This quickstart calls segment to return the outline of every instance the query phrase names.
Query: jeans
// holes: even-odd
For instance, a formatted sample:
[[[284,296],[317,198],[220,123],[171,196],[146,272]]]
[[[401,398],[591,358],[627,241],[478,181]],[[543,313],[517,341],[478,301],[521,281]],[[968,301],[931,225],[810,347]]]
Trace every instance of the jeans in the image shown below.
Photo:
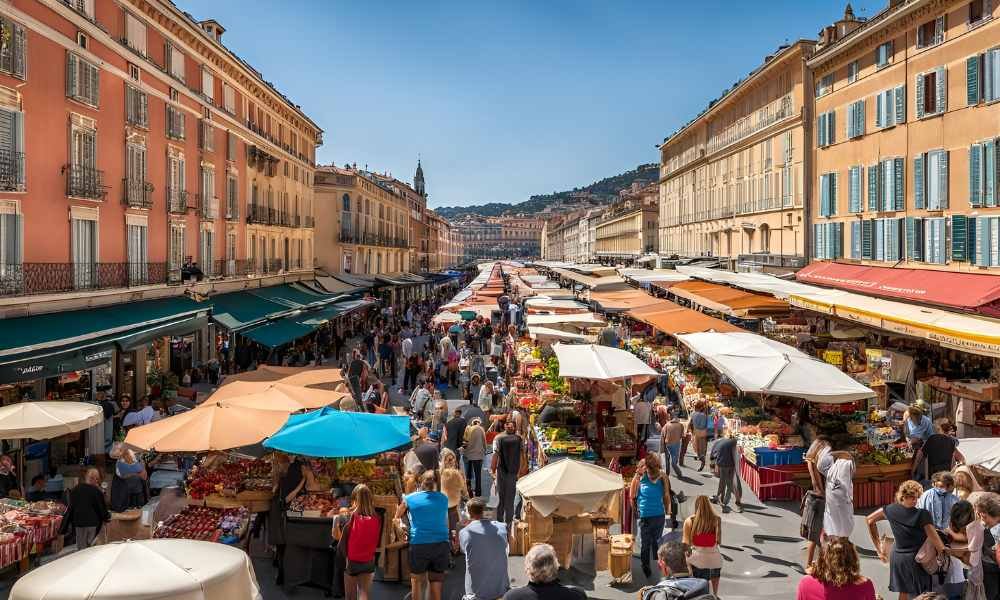
[[[644,571],[650,569],[650,561],[656,554],[659,545],[659,541],[662,536],[665,523],[665,515],[658,515],[639,519],[641,541],[640,558]]]
[[[516,473],[508,473],[498,470],[496,484],[497,494],[499,498],[495,517],[498,522],[503,522],[508,526],[508,530],[515,516],[514,506],[516,494],[516,485],[517,477]]]
[[[93,545],[97,535],[97,529],[96,525],[91,527],[76,527],[75,530],[77,550],[83,550],[88,548]]]
[[[727,505],[731,495],[735,495],[735,500],[737,504],[741,503],[742,490],[740,480],[736,472],[735,466],[719,466],[719,483],[717,493],[720,504]]]
[[[665,444],[665,465],[669,460],[669,464],[672,465],[674,472],[679,478],[681,474],[679,467],[679,461],[681,449],[681,442],[670,444]]]
[[[465,459],[465,470],[466,482],[470,489],[470,497],[482,497],[482,459],[476,460]]]
[[[419,369],[410,367],[412,368],[405,368],[404,373],[403,388],[405,392],[410,393],[416,385],[417,381],[417,377]]]

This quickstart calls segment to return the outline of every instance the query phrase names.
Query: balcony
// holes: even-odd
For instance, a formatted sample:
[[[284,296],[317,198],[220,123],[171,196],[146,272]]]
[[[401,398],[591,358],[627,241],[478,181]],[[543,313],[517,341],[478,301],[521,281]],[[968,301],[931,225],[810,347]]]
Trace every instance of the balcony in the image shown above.
[[[243,259],[219,259],[214,262],[212,273],[218,276],[229,278],[241,278],[246,277],[254,273],[254,266],[252,261]]]
[[[78,165],[66,164],[61,171],[66,175],[67,195],[71,197],[98,200],[103,200],[107,194],[107,187],[103,183],[104,171],[89,167]]]
[[[307,215],[303,217],[303,221],[302,226],[306,228],[314,228],[315,224],[315,220],[313,216]]]
[[[805,267],[807,263],[805,257],[797,255],[790,255],[762,253],[742,254],[738,255],[737,260],[737,266],[739,271],[761,271],[766,268],[785,269],[800,269]]]
[[[366,233],[356,234],[349,230],[341,230],[338,237],[339,241],[343,243],[393,248],[401,248],[406,249],[410,247],[408,240],[389,236],[381,236],[376,234]]]
[[[228,220],[239,220],[238,202],[234,200],[229,200],[226,204],[226,211],[225,218]]]
[[[197,195],[198,205],[198,214],[201,220],[208,221],[213,221],[217,219],[219,214],[218,207],[218,198],[211,196],[199,194]]]
[[[188,210],[188,192],[182,189],[167,187],[167,209],[168,213],[182,215],[186,214]]]
[[[117,288],[127,288],[144,285],[163,284],[167,282],[167,263],[126,263],[25,263],[17,265],[0,265],[0,296],[13,296],[64,293],[86,290],[93,290]]]
[[[247,204],[247,224],[255,224],[268,225],[275,224],[276,216],[276,212],[274,209],[264,206],[256,204]]]
[[[776,210],[783,208],[782,198],[778,197],[764,198],[738,203],[736,212],[741,215]]]
[[[5,191],[22,191],[25,189],[24,175],[24,154],[20,152],[13,152],[9,150],[0,150],[0,190]]]
[[[134,179],[125,178],[123,181],[123,204],[129,208],[144,209],[148,209],[152,208],[153,202],[152,194],[154,187],[150,182]]]

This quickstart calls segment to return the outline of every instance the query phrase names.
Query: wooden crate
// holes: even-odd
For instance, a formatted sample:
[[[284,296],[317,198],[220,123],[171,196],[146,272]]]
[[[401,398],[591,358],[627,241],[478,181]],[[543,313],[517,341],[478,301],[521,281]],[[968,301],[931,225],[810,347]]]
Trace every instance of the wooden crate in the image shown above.
[[[509,534],[509,555],[514,556],[521,556],[525,554],[530,545],[528,530],[528,524],[522,521],[514,521],[511,532]]]
[[[611,535],[610,540],[611,544],[610,551],[609,569],[612,577],[616,580],[622,581],[630,578],[631,574],[631,565],[634,542],[634,536],[630,534]]]

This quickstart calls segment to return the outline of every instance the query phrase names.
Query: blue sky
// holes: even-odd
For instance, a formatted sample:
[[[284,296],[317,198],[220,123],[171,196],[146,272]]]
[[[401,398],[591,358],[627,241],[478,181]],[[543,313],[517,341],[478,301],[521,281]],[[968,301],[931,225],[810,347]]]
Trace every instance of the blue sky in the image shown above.
[[[789,39],[810,38],[844,12],[842,0],[662,1],[649,2],[544,0],[516,2],[283,0],[275,3],[249,3],[244,0],[176,1],[197,19],[214,18],[227,28],[223,40],[294,101],[325,130],[325,142],[317,155],[322,164],[354,162],[411,181],[418,156],[422,157],[431,207],[521,201],[534,194],[574,188],[659,158],[654,145],[690,119],[723,90],[760,64],[764,56]],[[886,0],[853,2],[856,15],[869,17],[884,6]]]

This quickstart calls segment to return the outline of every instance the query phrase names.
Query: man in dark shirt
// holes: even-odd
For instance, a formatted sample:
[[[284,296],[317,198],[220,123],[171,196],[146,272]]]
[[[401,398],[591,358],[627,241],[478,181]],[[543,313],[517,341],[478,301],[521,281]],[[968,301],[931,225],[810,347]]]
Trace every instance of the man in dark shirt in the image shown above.
[[[514,505],[516,493],[516,483],[521,465],[523,441],[516,431],[515,424],[512,418],[508,418],[505,424],[505,432],[494,440],[494,446],[490,469],[492,476],[496,482],[497,493],[499,498],[495,517],[498,522],[504,522],[509,528],[514,517]]]
[[[438,448],[436,444],[426,439],[422,438],[418,440],[414,449],[415,454],[419,460],[424,470],[438,470],[440,457]]]
[[[358,350],[354,350],[348,368],[348,380],[352,394],[356,402],[360,405],[361,399],[361,379],[364,377],[366,368],[365,363],[361,358],[361,354]]]
[[[111,520],[111,516],[106,504],[104,494],[100,487],[100,473],[96,468],[91,468],[86,471],[84,481],[80,483],[70,492],[69,503],[64,520],[65,528],[71,526],[75,528],[77,549],[82,550],[91,546],[103,525]]]
[[[713,503],[722,503],[724,513],[729,511],[728,505],[731,494],[735,494],[736,512],[742,512],[742,505],[741,501],[742,491],[741,484],[737,473],[738,457],[738,446],[731,430],[727,430],[725,436],[713,443],[710,457],[711,463],[719,478],[717,494],[711,499]]]
[[[467,426],[467,422],[462,416],[462,412],[461,408],[456,408],[451,419],[446,422],[445,427],[443,444],[447,448],[451,450],[458,456],[458,449],[462,444],[464,437],[464,433]]]
[[[524,566],[529,582],[523,587],[511,589],[503,596],[503,600],[587,600],[587,595],[583,590],[561,584],[558,579],[559,563],[552,545],[547,544],[536,544],[526,554],[524,558]]]
[[[951,471],[956,458],[965,460],[957,449],[959,442],[954,436],[955,427],[950,423],[944,423],[941,427],[941,432],[933,434],[928,438],[917,452],[913,462],[913,474],[914,479],[925,459],[928,467],[925,472],[928,477],[940,471]]]

